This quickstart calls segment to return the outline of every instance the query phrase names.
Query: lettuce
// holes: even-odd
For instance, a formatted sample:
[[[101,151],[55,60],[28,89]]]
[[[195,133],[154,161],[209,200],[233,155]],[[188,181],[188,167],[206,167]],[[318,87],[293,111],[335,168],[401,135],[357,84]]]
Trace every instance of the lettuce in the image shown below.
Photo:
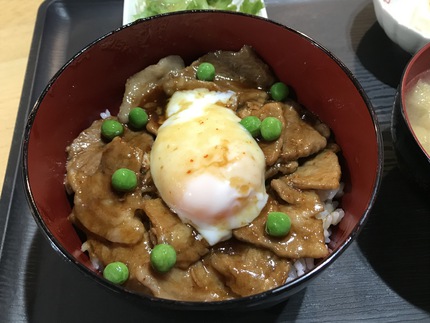
[[[250,14],[257,14],[260,10],[264,8],[264,3],[260,0],[244,0],[240,6],[239,10],[237,5],[234,4],[232,0],[137,0],[135,5],[137,14],[132,17],[135,19],[145,18],[154,15],[183,10],[210,9],[226,10],[233,11],[238,11]]]
[[[207,1],[205,0],[191,0],[187,7],[188,10],[199,9],[210,9],[210,8]]]
[[[161,14],[175,11],[186,10],[188,5],[190,1],[178,0],[165,0],[157,1],[151,0],[153,1],[146,1],[146,7],[148,11],[154,12],[158,14]]]
[[[224,10],[237,11],[237,6],[233,4],[231,0],[207,0],[208,4],[214,9]]]
[[[264,6],[263,2],[259,0],[255,1],[248,0],[244,0],[240,8],[240,12],[256,15],[262,8],[263,10]]]

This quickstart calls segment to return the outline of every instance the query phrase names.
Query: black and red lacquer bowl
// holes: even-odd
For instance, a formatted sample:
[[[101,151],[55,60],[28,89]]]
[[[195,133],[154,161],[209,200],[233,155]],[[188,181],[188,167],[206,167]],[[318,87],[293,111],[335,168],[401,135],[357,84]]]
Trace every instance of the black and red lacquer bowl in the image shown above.
[[[206,11],[202,12],[184,12],[160,16],[138,21],[107,34],[83,49],[58,71],[46,88],[30,113],[25,133],[23,148],[24,176],[29,203],[36,222],[59,254],[75,267],[105,287],[151,305],[179,309],[217,310],[261,308],[277,304],[302,289],[338,258],[351,243],[363,227],[374,203],[381,180],[383,156],[382,139],[374,111],[363,89],[348,69],[326,49],[298,31],[262,18],[235,13]],[[221,50],[238,50],[244,45],[251,45],[261,58],[269,64],[280,79],[292,87],[299,102],[315,114],[332,129],[335,139],[341,148],[341,159],[345,188],[341,203],[346,215],[333,232],[329,246],[333,251],[328,257],[320,260],[315,268],[301,277],[278,288],[256,295],[228,301],[203,303],[167,300],[130,292],[108,282],[93,268],[88,256],[81,251],[82,240],[68,219],[72,206],[64,188],[66,148],[79,133],[90,125],[107,107],[116,115],[123,96],[126,78],[163,57],[173,54],[182,56],[187,63],[210,51]]]

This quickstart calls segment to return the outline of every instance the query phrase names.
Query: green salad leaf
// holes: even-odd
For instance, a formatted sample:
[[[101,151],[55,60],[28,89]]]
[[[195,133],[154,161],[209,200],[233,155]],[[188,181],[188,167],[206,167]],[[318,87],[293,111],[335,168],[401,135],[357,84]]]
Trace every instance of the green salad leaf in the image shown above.
[[[240,8],[240,12],[256,15],[262,8],[263,10],[264,6],[263,2],[259,0],[255,1],[248,0],[244,0]]]
[[[199,1],[199,0],[192,1],[188,0],[141,0],[136,3],[136,10],[137,14],[132,18],[137,19],[144,18],[155,15],[160,14],[167,13],[175,11],[186,10],[189,3]],[[206,2],[206,0],[201,1]]]
[[[134,19],[144,18],[155,15],[184,10],[209,9],[236,11],[256,15],[260,10],[264,8],[264,3],[260,0],[244,0],[240,6],[239,10],[232,0],[138,0],[136,4],[136,12],[138,13],[133,16]]]
[[[188,5],[189,1],[179,0],[163,0],[161,1],[146,1],[146,5],[147,9],[158,14],[161,14],[175,11],[186,10]]]
[[[187,10],[207,9],[211,9],[210,8],[207,1],[205,0],[191,0],[187,7]]]
[[[237,11],[237,6],[233,4],[231,0],[207,0],[208,4],[214,9],[222,10]]]

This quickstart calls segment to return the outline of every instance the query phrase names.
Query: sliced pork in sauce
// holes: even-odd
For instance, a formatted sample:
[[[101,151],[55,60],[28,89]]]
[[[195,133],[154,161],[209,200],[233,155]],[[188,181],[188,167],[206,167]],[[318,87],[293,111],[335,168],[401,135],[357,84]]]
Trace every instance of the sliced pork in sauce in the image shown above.
[[[303,189],[334,189],[338,188],[341,175],[341,171],[337,156],[332,150],[325,150],[303,163],[303,165],[299,166],[295,172],[287,176],[287,180],[296,188]]]
[[[81,132],[79,136],[68,146],[67,151],[68,156],[67,171],[65,181],[66,188],[69,193],[72,193],[78,190],[80,184],[86,177],[94,174],[99,167],[104,147],[104,144],[101,139],[100,134],[100,128],[103,120],[97,120],[87,129]]]
[[[265,179],[271,178],[278,174],[278,173],[283,174],[290,174],[296,171],[299,165],[297,161],[291,161],[286,163],[278,162],[276,164],[272,165],[266,169]]]
[[[131,108],[138,106],[150,98],[156,98],[158,93],[160,92],[160,88],[162,83],[162,79],[166,77],[170,73],[180,70],[184,68],[184,63],[181,57],[173,55],[162,59],[156,64],[152,65],[137,73],[128,79],[125,86],[126,86],[125,93],[118,116],[119,120],[123,122],[128,122],[128,114]]]
[[[257,248],[255,246],[237,242],[230,242],[228,243],[222,243],[214,249],[208,258],[211,265],[225,280],[226,284],[236,294],[242,296],[247,296],[263,292],[282,285],[287,279],[290,266],[290,262],[287,259],[278,257],[269,250]]]
[[[256,294],[281,286],[286,282],[295,260],[302,258],[322,259],[330,253],[325,243],[323,221],[315,216],[324,210],[323,192],[339,189],[341,172],[337,154],[341,150],[335,143],[329,128],[294,101],[276,102],[270,99],[269,88],[277,80],[268,65],[259,58],[249,46],[244,46],[239,52],[219,51],[204,55],[186,67],[180,57],[170,56],[132,76],[127,80],[125,96],[119,109],[118,120],[124,124],[124,134],[108,142],[100,134],[101,120],[96,121],[73,141],[67,149],[68,158],[65,185],[68,193],[73,195],[73,209],[69,219],[87,235],[82,249],[87,252],[94,263],[99,265],[101,270],[111,262],[120,261],[127,265],[130,275],[125,288],[163,298],[187,301],[221,301]],[[255,139],[264,156],[265,168],[264,176],[268,200],[260,214],[249,224],[233,230],[233,237],[211,246],[191,224],[186,224],[163,202],[151,175],[150,164],[150,153],[160,127],[166,119],[165,112],[166,103],[174,92],[199,88],[220,91],[234,91],[237,97],[226,106],[240,118],[255,116],[262,120],[268,116],[281,120],[282,130],[280,137],[272,142],[259,138]],[[151,265],[150,254],[156,244],[170,244],[176,251],[176,264],[166,273],[157,272]],[[285,237],[272,237],[265,232],[267,214],[274,211],[287,213],[291,220],[291,229]],[[131,192],[119,193],[112,189],[111,177],[116,168],[130,168],[138,177],[138,186]],[[132,129],[127,124],[129,110],[135,106],[141,106],[148,112],[149,121],[144,129]],[[195,78],[197,66],[203,62],[211,62],[217,72],[214,81],[200,81]]]
[[[155,199],[153,200],[146,200],[143,206],[143,210],[150,220],[151,226],[150,233],[153,237],[153,244],[167,243],[173,246],[177,253],[177,266],[180,268],[186,269],[209,252],[208,246],[207,242],[198,235],[189,225],[185,224],[163,203],[161,199]]]
[[[285,144],[284,141],[286,140],[285,136],[281,132],[281,136],[277,140],[269,142],[263,140],[260,142],[260,146],[265,156],[267,166],[271,166],[276,163],[282,154],[282,150]],[[257,110],[252,110],[251,115],[257,116],[260,120],[264,120],[267,117],[275,117],[280,120],[284,130],[286,125],[286,121],[283,114],[283,105],[280,103],[276,103],[272,102],[266,104]]]
[[[128,266],[130,275],[125,287],[142,292],[150,293],[150,290],[145,287],[141,283],[137,276],[138,271],[141,267],[146,265],[150,262],[149,255],[152,246],[149,240],[149,235],[145,230],[142,235],[142,239],[138,243],[130,244],[114,243],[103,239],[90,233],[87,236],[87,241],[82,245],[82,250],[88,252],[96,267],[101,266],[105,266],[110,263],[118,261],[122,262]]]
[[[237,297],[225,284],[219,275],[210,267],[205,266],[203,262],[199,261],[185,270],[175,268],[164,274],[156,273],[151,267],[149,263],[145,266],[141,266],[136,273],[136,277],[145,287],[149,289],[154,296],[162,298],[193,301],[217,301],[235,298]]]
[[[209,53],[203,56],[192,64],[194,68],[201,62],[207,62],[212,63],[215,67],[217,72],[216,81],[235,82],[241,83],[250,88],[265,89],[270,87],[276,80],[269,66],[263,62],[249,46],[244,46],[238,51],[223,51],[221,50]]]
[[[327,256],[328,250],[325,244],[324,234],[321,220],[316,219],[315,215],[323,210],[319,202],[317,194],[315,197],[315,204],[309,200],[305,203],[296,206],[280,204],[273,199],[269,200],[262,212],[250,225],[234,230],[234,236],[240,240],[260,247],[269,249],[279,256],[291,259],[306,258],[321,258]],[[275,211],[284,212],[289,215],[291,222],[291,228],[287,236],[280,238],[276,238],[268,236],[265,231],[265,225],[268,213]]]
[[[271,181],[271,186],[277,194],[281,199],[289,204],[294,205],[303,205],[305,204],[310,205],[314,205],[316,209],[315,208],[316,213],[321,211],[320,206],[321,202],[317,200],[315,191],[311,190],[303,190],[295,188],[289,180],[287,175]]]
[[[308,123],[302,119],[302,117],[297,110],[294,104],[287,104],[284,105],[283,114],[286,124],[282,134],[284,140],[280,159],[281,158],[284,162],[298,159],[302,157],[307,157],[323,149],[327,144],[326,138],[322,135]]]
[[[111,189],[111,177],[116,169],[126,167],[138,173],[141,167],[143,153],[139,148],[135,148],[130,146],[118,137],[104,147],[100,164],[97,170],[94,174],[88,176],[80,183],[75,191],[73,217],[77,221],[89,231],[109,241],[128,244],[132,244],[141,240],[143,235],[144,229],[142,222],[135,215],[135,211],[142,208],[143,201],[139,192],[128,193],[123,195],[115,192]]]

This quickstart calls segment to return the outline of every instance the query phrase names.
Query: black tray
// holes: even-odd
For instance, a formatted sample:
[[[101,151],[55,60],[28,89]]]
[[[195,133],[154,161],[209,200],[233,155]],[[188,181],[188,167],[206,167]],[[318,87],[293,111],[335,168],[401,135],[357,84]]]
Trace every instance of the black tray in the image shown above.
[[[25,81],[0,206],[0,322],[175,322],[201,320],[205,322],[275,322],[294,321],[301,322],[402,321],[430,321],[430,199],[401,176],[395,161],[390,133],[390,120],[395,91],[403,69],[410,56],[389,40],[376,21],[371,0],[304,0],[266,1],[269,18],[299,30],[312,37],[334,53],[351,69],[363,86],[376,109],[385,140],[385,171],[381,190],[370,219],[359,237],[338,260],[304,290],[278,306],[264,311],[241,313],[201,313],[158,311],[123,298],[119,295],[104,289],[63,260],[51,247],[36,226],[26,202],[21,175],[20,148],[26,115],[53,74],[78,50],[98,37],[121,25],[122,1],[81,0],[77,1],[51,1],[43,3],[39,11]]]

